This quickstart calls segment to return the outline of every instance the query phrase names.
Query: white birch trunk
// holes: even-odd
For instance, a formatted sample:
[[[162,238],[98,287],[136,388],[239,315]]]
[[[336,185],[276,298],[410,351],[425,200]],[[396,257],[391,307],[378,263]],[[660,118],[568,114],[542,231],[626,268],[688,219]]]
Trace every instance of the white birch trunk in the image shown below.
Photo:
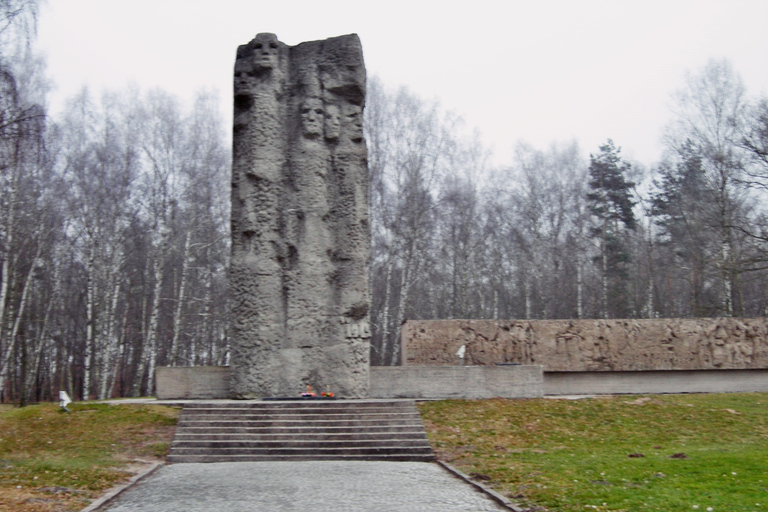
[[[128,349],[128,361],[132,362],[138,358],[139,364],[133,378],[133,382],[131,392],[131,396],[139,396],[143,379],[143,375],[145,370],[144,350],[143,343],[137,345],[134,342]],[[140,334],[139,339],[146,340],[146,318],[147,300],[146,295],[142,295],[141,308]],[[134,353],[139,354],[136,358]]]
[[[153,300],[146,333],[145,342],[143,349],[144,354],[139,359],[139,367],[137,371],[136,380],[134,384],[134,395],[137,396],[141,391],[141,385],[144,375],[147,374],[147,393],[151,395],[154,387],[154,374],[157,357],[156,350],[161,302],[162,283],[164,278],[164,264],[167,245],[167,237],[170,236],[161,229],[162,239],[160,246],[153,265],[153,269],[154,287],[152,296]]]
[[[74,358],[72,354],[68,354],[64,370],[66,385],[66,391],[72,396],[74,401],[74,381],[72,369]]]
[[[7,379],[8,371],[10,364],[11,356],[13,352],[23,316],[25,312],[26,307],[34,271],[38,264],[39,258],[41,251],[41,244],[38,244],[37,251],[23,285],[19,305],[14,318],[7,345],[6,352],[2,360],[2,364],[0,367],[0,390],[4,390],[4,384]]]
[[[224,354],[223,362],[223,366],[229,366],[231,363],[231,353],[229,349],[228,340],[222,331],[221,338],[222,336],[221,345],[223,346]]]
[[[33,346],[33,358],[34,362],[32,366],[33,371],[28,371],[27,378],[25,384],[25,389],[29,390],[34,380],[38,375],[41,368],[42,358],[49,335],[49,331],[50,319],[60,300],[59,288],[60,278],[60,267],[56,265],[53,276],[53,288],[51,296],[48,301],[46,307],[43,320],[38,337]],[[54,374],[51,374],[51,381],[53,380]]]
[[[730,270],[730,264],[731,250],[729,241],[726,238],[722,243],[721,249],[722,253],[722,271],[724,284],[722,301],[724,310],[725,316],[729,317],[733,315],[733,282]]]
[[[400,290],[398,307],[396,321],[397,330],[394,337],[388,365],[392,366],[396,365],[399,352],[400,342],[400,330],[405,318],[405,312],[409,295],[409,291],[411,283],[410,275],[412,271],[413,257],[415,247],[408,251],[404,263],[400,281]]]
[[[204,364],[214,365],[218,358],[217,342],[214,337],[213,326],[213,311],[212,288],[212,272],[209,266],[207,267],[203,277],[204,283],[204,312],[202,334],[208,343],[207,360],[200,363]],[[190,359],[190,364],[194,366],[196,362],[195,354],[193,352]]]
[[[181,281],[179,287],[178,297],[174,314],[173,325],[173,335],[171,349],[171,366],[177,366],[179,363],[179,341],[181,329],[182,316],[185,300],[185,295],[189,272],[190,249],[191,241],[191,230],[188,230],[186,234],[182,259],[182,266]],[[190,353],[190,358],[194,360],[194,349]]]
[[[110,398],[112,388],[109,383],[114,382],[113,376],[115,369],[115,359],[119,342],[117,333],[119,329],[117,317],[117,310],[119,303],[122,280],[120,277],[120,264],[113,265],[111,274],[112,282],[110,287],[111,291],[111,298],[106,316],[107,329],[104,338],[105,342],[99,386],[99,399],[105,399]]]
[[[526,273],[523,280],[524,296],[524,303],[525,319],[527,320],[531,319],[531,295],[530,276]]]
[[[608,297],[609,293],[608,272],[607,235],[606,219],[604,222],[601,241],[601,262],[602,306],[602,316],[605,320],[609,317],[608,312]]]
[[[52,343],[51,350],[49,362],[49,372],[51,376],[49,383],[50,383],[49,391],[52,396],[58,396],[57,393],[60,387],[60,375],[59,378],[59,386],[56,385],[56,379],[58,375],[58,368],[59,348],[57,343]]]
[[[87,267],[86,324],[86,334],[84,360],[82,395],[83,400],[89,400],[91,371],[94,345],[95,321],[94,313],[96,308],[95,303],[95,284],[95,245],[92,245],[90,251]]]
[[[154,391],[154,376],[157,358],[157,352],[156,347],[157,343],[159,322],[161,303],[162,282],[164,277],[164,259],[165,251],[164,247],[155,263],[154,274],[155,283],[153,297],[153,304],[148,327],[147,346],[147,360],[147,392],[150,396]]]
[[[649,275],[648,285],[646,292],[646,304],[647,318],[654,318],[656,315],[654,309],[654,289],[653,274],[652,271]]]
[[[393,260],[391,256],[387,261],[385,280],[385,288],[384,301],[381,324],[382,326],[382,335],[379,356],[379,360],[382,365],[386,365],[386,356],[389,345],[390,329],[390,302],[391,276],[393,268]]]
[[[0,349],[5,349],[0,364],[0,394],[2,394],[7,379],[8,365],[15,346],[15,339],[12,337],[8,338],[4,348],[2,347],[3,335],[3,328],[6,324],[10,325],[10,321],[6,322],[6,305],[8,301],[9,286],[11,270],[11,257],[10,250],[13,246],[14,241],[15,201],[16,189],[11,176],[11,184],[9,189],[8,212],[5,223],[6,240],[4,246],[5,250],[3,255],[2,270],[2,274],[0,282]]]
[[[128,308],[126,308],[123,317],[122,326],[120,329],[120,334],[117,340],[117,348],[109,378],[108,386],[108,390],[114,390],[118,375],[124,366],[125,356],[125,342],[128,320]]]
[[[653,255],[654,241],[653,224],[651,221],[648,228],[649,232],[648,249],[648,259],[649,263],[648,280],[648,286],[646,292],[646,304],[645,308],[647,313],[648,318],[655,318],[654,303],[653,299],[654,297],[654,282],[653,278],[654,274],[654,260]]]
[[[576,314],[578,319],[583,318],[583,269],[580,261],[577,261],[576,269],[577,273],[577,309]]]
[[[142,300],[142,334],[139,338],[143,341],[136,346],[134,350],[138,356],[138,367],[137,367],[132,388],[132,396],[136,397],[141,396],[142,384],[147,365],[145,355],[149,350],[148,346],[147,331],[144,327],[144,318],[146,307],[146,295]]]

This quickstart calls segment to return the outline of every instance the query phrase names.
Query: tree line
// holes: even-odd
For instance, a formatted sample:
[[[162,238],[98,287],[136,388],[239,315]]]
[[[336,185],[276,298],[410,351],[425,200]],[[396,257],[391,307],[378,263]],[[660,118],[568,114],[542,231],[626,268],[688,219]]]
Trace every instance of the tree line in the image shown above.
[[[691,74],[673,96],[672,120],[662,135],[665,151],[662,161],[649,166],[623,158],[619,142],[608,139],[585,158],[576,141],[555,143],[541,150],[523,142],[515,144],[512,164],[498,169],[489,165],[487,152],[479,139],[466,131],[455,117],[401,89],[392,91],[376,80],[370,84],[366,120],[371,186],[373,261],[371,269],[373,338],[372,362],[387,366],[399,362],[399,327],[406,319],[522,319],[768,316],[768,219],[765,205],[768,189],[768,98],[749,98],[739,77],[727,60],[711,60],[705,67]]]
[[[403,89],[390,89],[374,78],[369,84],[364,126],[369,150],[371,231],[372,363],[394,365],[399,359],[399,328],[404,320],[424,318],[545,318],[763,316],[768,308],[768,224],[762,202],[768,182],[768,100],[749,98],[727,61],[714,61],[690,77],[676,95],[674,120],[664,135],[667,152],[663,161],[650,167],[623,158],[619,142],[608,140],[586,158],[575,140],[540,149],[518,142],[510,166],[493,166],[480,137],[466,128],[459,117]],[[32,0],[0,0],[0,375],[0,400],[21,403],[53,399],[62,388],[78,399],[152,394],[157,365],[227,365],[227,280],[229,248],[230,132],[214,93],[202,91],[190,106],[167,92],[128,87],[94,96],[86,89],[68,100],[62,114],[48,115],[45,66],[32,50],[37,4]]]
[[[211,92],[200,92],[191,106],[184,106],[176,96],[160,90],[141,91],[131,87],[93,97],[86,88],[68,101],[62,115],[49,117],[45,104],[45,67],[31,50],[38,5],[32,0],[3,0],[0,4],[0,173],[0,390],[2,400],[25,402],[52,399],[62,388],[77,398],[127,396],[152,393],[157,365],[224,365],[228,357],[226,333],[230,155],[227,129],[219,108],[219,98]]]

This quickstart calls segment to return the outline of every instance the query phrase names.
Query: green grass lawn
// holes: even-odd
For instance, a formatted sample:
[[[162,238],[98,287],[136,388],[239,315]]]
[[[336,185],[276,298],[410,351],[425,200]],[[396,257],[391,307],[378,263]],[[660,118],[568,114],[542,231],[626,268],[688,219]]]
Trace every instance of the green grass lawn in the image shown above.
[[[705,394],[642,396],[614,396],[577,400],[533,399],[423,402],[419,404],[430,441],[439,457],[531,510],[572,511],[598,510],[603,511],[768,511],[768,393],[747,394]]]
[[[72,413],[61,412],[57,404],[44,404],[18,408],[5,408],[0,411],[0,511],[27,511],[80,510],[107,489],[132,475],[128,470],[135,459],[162,459],[168,450],[179,411],[173,408],[149,405],[111,405],[95,403],[76,403],[68,405]]]

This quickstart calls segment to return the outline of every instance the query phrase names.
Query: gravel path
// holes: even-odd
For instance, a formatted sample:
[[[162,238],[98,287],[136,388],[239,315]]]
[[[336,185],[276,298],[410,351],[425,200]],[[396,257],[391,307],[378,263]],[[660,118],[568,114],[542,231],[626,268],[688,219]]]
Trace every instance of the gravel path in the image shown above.
[[[248,462],[193,464],[178,464],[162,467],[158,471],[125,492],[107,510],[111,512],[258,512],[285,511],[328,512],[364,511],[391,512],[478,512],[506,510],[468,484],[451,475],[436,464],[415,462],[309,461],[305,462]]]

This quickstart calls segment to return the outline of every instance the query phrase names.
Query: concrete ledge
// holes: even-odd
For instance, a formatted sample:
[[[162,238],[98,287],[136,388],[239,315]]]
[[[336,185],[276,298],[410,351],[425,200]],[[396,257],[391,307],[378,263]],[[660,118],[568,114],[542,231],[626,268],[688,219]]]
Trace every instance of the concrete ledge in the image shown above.
[[[370,367],[370,378],[369,396],[373,398],[420,398],[424,399],[455,398],[471,399],[501,397],[514,398],[543,397],[543,374],[541,366],[528,365],[521,366],[428,366]]]
[[[629,371],[544,372],[544,391],[546,395],[615,394],[705,393],[748,392],[768,392],[768,369],[728,369],[726,370],[675,370]]]
[[[156,372],[156,393],[158,399],[221,399],[232,398],[229,385],[230,367],[199,366],[197,367],[157,367]]]
[[[544,372],[540,366],[401,366],[397,367],[370,367],[369,397],[374,398],[421,398],[426,399],[449,398],[490,398],[495,397],[518,398],[539,397],[545,395],[633,394],[680,393],[768,392],[768,369],[684,370]],[[162,400],[185,399],[231,399],[229,388],[229,367],[162,367],[157,369],[157,397]]]

